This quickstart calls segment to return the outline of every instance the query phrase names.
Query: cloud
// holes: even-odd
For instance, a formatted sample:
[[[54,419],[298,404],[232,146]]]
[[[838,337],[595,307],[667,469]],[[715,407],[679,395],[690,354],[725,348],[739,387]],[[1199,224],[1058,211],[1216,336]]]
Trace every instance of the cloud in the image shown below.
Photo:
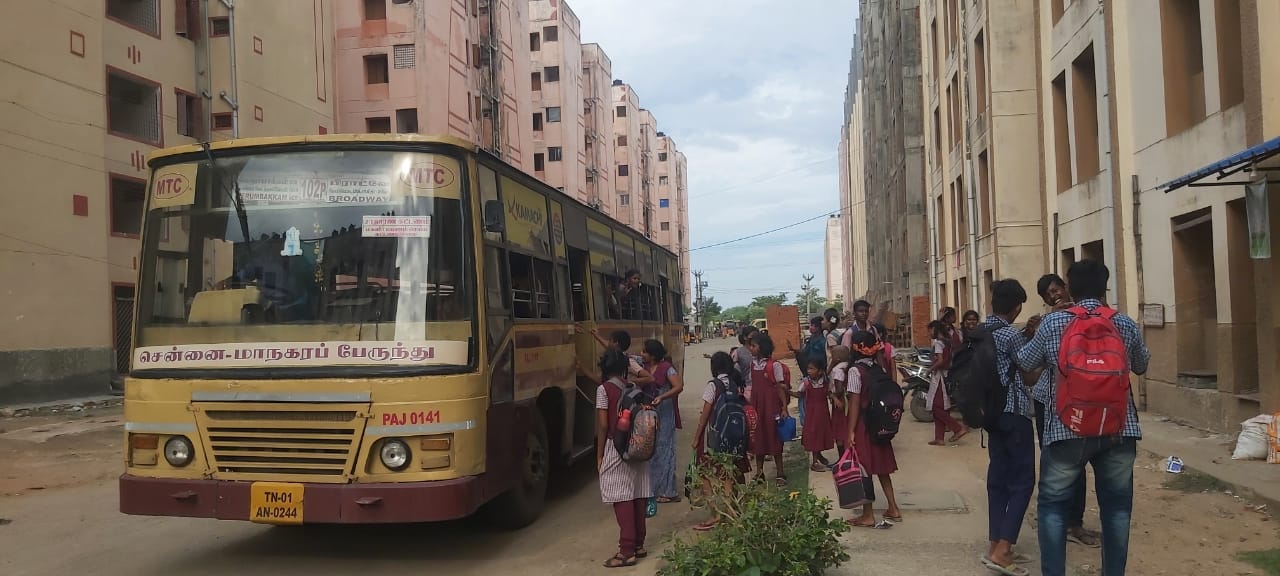
[[[643,106],[654,112],[661,130],[672,136],[688,159],[691,247],[697,248],[776,228],[839,209],[837,146],[851,43],[856,25],[857,3],[850,0],[817,0],[799,5],[775,0],[736,0],[731,3],[702,0],[569,0],[581,20],[584,42],[598,42],[612,60],[615,77],[633,85]],[[748,302],[755,295],[797,290],[803,273],[816,274],[815,284],[823,285],[825,220],[821,220],[737,243],[692,252],[692,268],[704,270],[716,300],[727,306]]]

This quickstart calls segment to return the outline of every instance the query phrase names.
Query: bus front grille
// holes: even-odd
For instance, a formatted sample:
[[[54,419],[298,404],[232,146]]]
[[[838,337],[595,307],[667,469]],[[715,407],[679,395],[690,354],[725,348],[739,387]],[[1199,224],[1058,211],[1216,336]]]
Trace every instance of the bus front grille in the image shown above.
[[[277,407],[260,410],[239,406],[232,410],[210,408],[202,411],[202,430],[215,477],[231,480],[296,480],[312,482],[344,482],[352,470],[355,450],[361,436],[364,420],[357,410],[281,410]]]

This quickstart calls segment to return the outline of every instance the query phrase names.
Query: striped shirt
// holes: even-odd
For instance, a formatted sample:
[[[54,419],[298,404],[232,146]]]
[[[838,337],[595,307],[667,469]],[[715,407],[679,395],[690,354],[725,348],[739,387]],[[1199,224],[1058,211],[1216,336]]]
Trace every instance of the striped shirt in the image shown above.
[[[1017,362],[1023,370],[1045,369],[1033,395],[1045,405],[1045,427],[1042,442],[1046,447],[1058,441],[1079,438],[1061,422],[1053,406],[1056,395],[1056,375],[1061,341],[1068,325],[1075,317],[1066,311],[1056,311],[1045,316],[1034,337],[1020,349],[1017,355]],[[1128,351],[1131,372],[1143,375],[1147,370],[1150,358],[1150,352],[1143,341],[1140,329],[1131,317],[1116,312],[1113,321]],[[1121,433],[1121,437],[1142,438],[1136,409],[1131,392],[1125,420]],[[1094,299],[1085,299],[1077,304],[1088,310],[1093,310],[1103,305],[1101,301]]]
[[[1030,419],[1034,418],[1034,406],[1031,400],[1029,390],[1024,386],[1021,373],[1016,368],[1016,355],[1026,342],[1024,333],[999,316],[990,315],[983,324],[991,329],[996,351],[997,370],[1003,385],[1007,390],[1004,413],[1021,415]]]

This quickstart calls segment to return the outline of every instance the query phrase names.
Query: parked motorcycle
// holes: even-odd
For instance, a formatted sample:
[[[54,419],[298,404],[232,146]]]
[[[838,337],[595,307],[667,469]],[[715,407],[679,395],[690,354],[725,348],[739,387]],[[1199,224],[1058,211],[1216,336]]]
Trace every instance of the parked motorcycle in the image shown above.
[[[921,422],[933,422],[933,415],[927,408],[927,396],[930,385],[930,377],[929,370],[932,363],[932,349],[922,348],[900,354],[896,361],[898,370],[902,378],[903,392],[905,397],[909,397],[909,408],[913,418]]]

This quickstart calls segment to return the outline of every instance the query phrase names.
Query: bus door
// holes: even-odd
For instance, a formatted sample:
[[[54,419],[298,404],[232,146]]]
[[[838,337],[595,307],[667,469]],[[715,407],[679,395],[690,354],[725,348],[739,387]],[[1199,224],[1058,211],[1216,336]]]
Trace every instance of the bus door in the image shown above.
[[[590,303],[591,301],[589,259],[587,251],[569,247],[568,252],[570,284],[570,302],[574,324],[583,326],[583,333],[575,335],[573,340],[578,362],[586,371],[598,372],[596,355],[597,343],[588,329],[596,324],[592,320]],[[596,393],[595,384],[588,379],[576,374],[576,403],[574,411],[573,446],[575,455],[584,449],[593,447],[595,440],[595,420],[596,416],[595,403]]]

